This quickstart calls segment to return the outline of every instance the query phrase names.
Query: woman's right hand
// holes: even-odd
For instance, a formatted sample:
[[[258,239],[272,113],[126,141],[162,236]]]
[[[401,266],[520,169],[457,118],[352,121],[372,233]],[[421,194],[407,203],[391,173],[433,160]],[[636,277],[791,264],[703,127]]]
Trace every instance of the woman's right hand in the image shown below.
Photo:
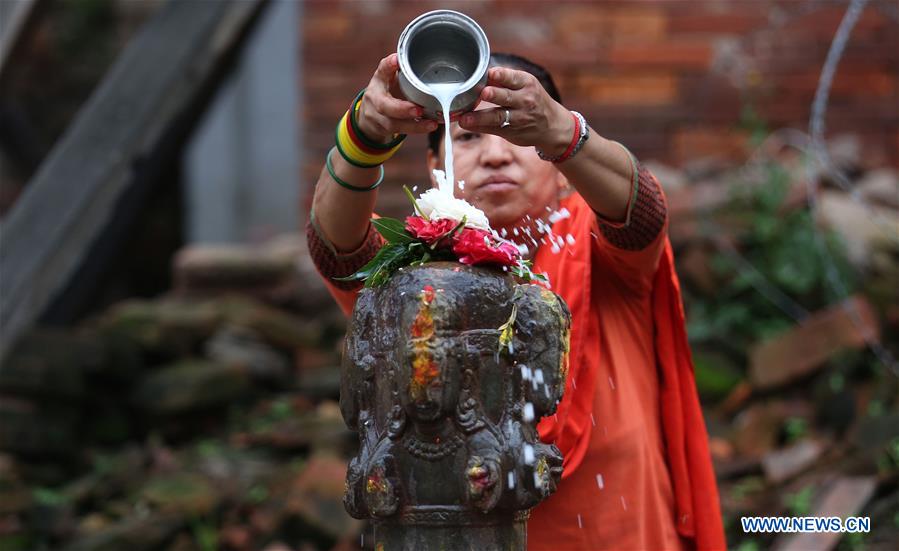
[[[421,134],[428,133],[436,129],[439,124],[435,121],[422,119],[423,108],[409,101],[397,98],[399,91],[397,80],[399,66],[397,53],[393,53],[382,59],[363,96],[357,118],[360,130],[373,141],[380,143],[389,143],[396,134]]]

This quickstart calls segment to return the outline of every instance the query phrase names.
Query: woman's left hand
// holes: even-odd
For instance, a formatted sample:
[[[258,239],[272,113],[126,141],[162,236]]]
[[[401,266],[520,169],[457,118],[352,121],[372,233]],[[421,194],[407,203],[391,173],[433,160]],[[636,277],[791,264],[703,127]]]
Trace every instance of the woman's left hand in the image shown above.
[[[481,91],[480,100],[492,103],[499,107],[483,109],[464,114],[459,121],[461,127],[472,132],[486,133],[498,135],[519,146],[535,146],[549,155],[560,155],[570,143],[575,124],[570,111],[550,97],[535,76],[527,72],[501,67],[489,68],[487,86]]]

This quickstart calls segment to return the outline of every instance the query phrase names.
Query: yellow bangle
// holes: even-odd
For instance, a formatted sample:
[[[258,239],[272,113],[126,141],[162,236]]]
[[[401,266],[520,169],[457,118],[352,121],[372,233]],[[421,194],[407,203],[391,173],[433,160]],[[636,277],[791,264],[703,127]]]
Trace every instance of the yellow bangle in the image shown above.
[[[378,166],[393,156],[400,147],[406,136],[398,134],[392,142],[385,144],[377,144],[365,136],[359,128],[356,119],[356,115],[361,105],[361,100],[365,92],[364,88],[356,97],[350,108],[339,121],[335,130],[335,140],[338,151],[344,158],[349,163],[359,167],[368,168]]]

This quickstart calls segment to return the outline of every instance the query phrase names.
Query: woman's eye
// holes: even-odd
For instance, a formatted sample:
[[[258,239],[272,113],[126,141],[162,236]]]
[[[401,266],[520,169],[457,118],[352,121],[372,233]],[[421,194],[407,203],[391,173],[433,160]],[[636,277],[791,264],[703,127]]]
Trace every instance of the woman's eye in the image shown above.
[[[480,137],[480,133],[468,132],[464,132],[460,134],[455,138],[458,142],[463,142],[470,141],[476,139]]]

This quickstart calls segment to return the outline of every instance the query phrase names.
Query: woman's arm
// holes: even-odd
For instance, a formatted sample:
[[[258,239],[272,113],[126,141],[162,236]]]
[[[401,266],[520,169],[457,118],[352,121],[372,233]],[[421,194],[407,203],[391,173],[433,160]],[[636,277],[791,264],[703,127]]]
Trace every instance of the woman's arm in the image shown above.
[[[474,131],[496,134],[520,146],[534,146],[550,156],[560,156],[571,144],[575,129],[575,119],[569,110],[551,98],[533,75],[523,71],[497,67],[489,69],[487,85],[480,98],[500,106],[467,114],[460,121],[461,127]],[[599,217],[601,223],[619,227],[630,221],[629,211],[639,204],[639,170],[636,162],[624,147],[599,135],[591,127],[589,137],[575,156],[556,165]],[[506,110],[509,110],[509,126],[502,127]],[[665,218],[663,212],[662,218],[656,226],[662,227]]]
[[[338,184],[324,165],[315,187],[312,205],[314,219],[321,236],[339,252],[354,251],[361,246],[369,232],[370,220],[377,197],[377,190],[365,191],[350,190]],[[357,115],[359,129],[369,139],[378,143],[389,143],[395,134],[427,133],[437,128],[437,122],[420,119],[422,112],[420,107],[410,102],[396,98],[390,90],[395,87],[398,65],[396,53],[383,58],[367,87]],[[328,152],[335,175],[348,185],[360,188],[370,187],[378,180],[380,168],[362,168],[352,165],[334,149]]]

